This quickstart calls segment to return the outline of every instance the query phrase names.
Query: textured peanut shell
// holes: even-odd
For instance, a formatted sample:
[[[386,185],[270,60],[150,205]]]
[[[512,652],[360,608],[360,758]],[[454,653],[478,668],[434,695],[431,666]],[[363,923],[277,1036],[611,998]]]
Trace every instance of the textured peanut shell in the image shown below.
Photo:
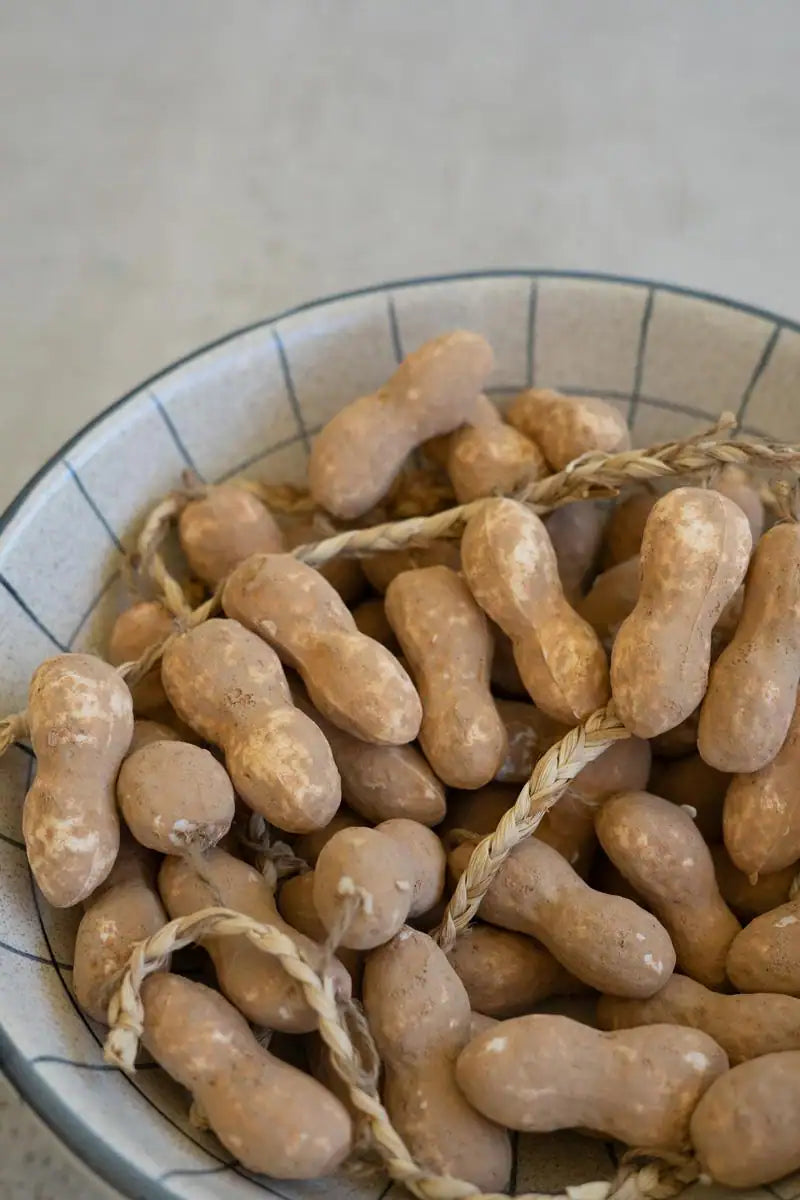
[[[800,1050],[800,999],[774,994],[721,995],[686,977],[674,975],[660,992],[646,1000],[623,999],[611,996],[601,996],[596,1010],[599,1028],[613,1031],[656,1024],[687,1026],[704,1031],[725,1051],[732,1065],[773,1052],[784,1050]]]
[[[225,585],[222,600],[224,612],[258,634],[276,650],[283,662],[299,671],[314,706],[334,724],[362,740],[382,744],[404,744],[417,737],[422,714],[420,700],[405,670],[385,647],[359,633],[352,616],[333,587],[312,568],[287,555],[255,555],[235,570]]]
[[[703,1032],[664,1024],[607,1034],[562,1016],[537,1014],[509,1019],[471,1042],[457,1059],[457,1081],[468,1099],[481,1112],[509,1128],[540,1133],[579,1126],[636,1147],[680,1150],[687,1145],[690,1116],[702,1094],[729,1066],[724,1051]]]
[[[719,893],[710,852],[689,814],[671,802],[644,792],[624,792],[611,797],[599,811],[596,818],[597,835],[606,854],[640,894],[664,924],[672,939],[680,969],[693,978],[711,988],[723,986],[726,980],[725,963],[728,949],[741,927]]]
[[[178,529],[181,546],[194,574],[212,588],[216,587],[237,565],[254,553],[274,553],[283,550],[283,536],[271,513],[257,497],[247,489],[232,482],[209,487],[205,498],[190,501],[179,515]]]
[[[772,1182],[800,1168],[800,1140],[797,1135],[797,1114],[800,1109],[800,1050],[766,1055],[739,1065],[716,1081],[700,1101],[691,1120],[691,1140],[702,1168],[713,1180],[733,1188],[754,1187]]]
[[[387,493],[410,451],[429,438],[449,432],[468,420],[495,360],[489,343],[478,334],[457,330],[426,342],[404,360],[400,367],[378,392],[357,399],[336,414],[312,443],[308,472],[310,492],[317,503],[344,520],[355,519],[368,511]]]
[[[117,799],[127,826],[142,845],[165,854],[179,854],[191,849],[203,851],[218,843],[230,828],[235,810],[233,786],[224,768],[207,750],[181,741],[165,740],[150,743],[126,758],[121,767],[117,782]]]
[[[508,746],[505,758],[494,778],[501,782],[523,783],[528,779],[536,762],[557,741],[567,733],[568,727],[548,716],[532,704],[511,700],[500,699],[495,701],[496,707],[505,728]]]
[[[731,943],[727,960],[727,971],[729,979],[738,990],[744,992],[771,992],[800,997],[800,898],[795,898],[751,921]]]
[[[654,761],[647,790],[676,804],[690,806],[696,811],[695,823],[707,843],[720,842],[722,835],[722,816],[725,796],[731,777],[709,766],[697,753],[686,757],[665,761]]]
[[[290,937],[320,970],[324,964],[324,953],[319,946],[284,922],[278,913],[272,888],[254,868],[219,849],[213,849],[203,858],[200,870],[187,860],[169,857],[164,860],[159,875],[159,891],[171,919],[188,916],[208,906],[223,906],[241,912],[259,922],[275,926]],[[244,935],[235,937],[205,938],[202,944],[211,957],[221,990],[248,1019],[259,1025],[292,1033],[304,1033],[317,1028],[316,1015],[305,1000],[300,986],[286,974],[277,959],[262,953]],[[334,960],[332,970],[335,987],[341,994],[349,995],[350,980],[342,966]]]
[[[76,937],[73,980],[77,1000],[87,1014],[102,1024],[108,1024],[108,1005],[135,943],[154,935],[167,923],[167,916],[155,890],[141,879],[120,883],[106,890],[89,904],[80,922]]]
[[[602,574],[597,576],[588,594],[575,602],[576,611],[588,622],[603,641],[613,641],[622,623],[635,608],[640,593],[640,560],[638,555],[608,567]]]
[[[22,825],[28,859],[33,876],[46,899],[56,907],[68,907],[82,902],[106,878],[116,859],[120,834],[114,792],[117,773],[133,734],[132,696],[118,673],[102,660],[85,654],[64,654],[44,661],[34,673],[29,687],[28,714],[31,742],[37,762],[37,775],[24,801]]]
[[[604,531],[602,562],[605,570],[639,555],[646,523],[652,509],[659,498],[659,493],[649,488],[633,492],[621,500],[613,507]]]
[[[133,605],[118,616],[110,633],[107,655],[109,662],[115,666],[138,660],[152,646],[163,641],[176,631],[176,625],[170,612],[159,601],[143,601]],[[135,714],[151,714],[163,707],[166,702],[159,666],[155,664],[131,690]]]
[[[465,1099],[455,1080],[455,1058],[471,1038],[471,1013],[467,993],[440,948],[425,934],[404,927],[390,942],[368,955],[364,978],[364,1008],[385,1070],[384,1099],[391,1121],[419,1164],[435,1172],[450,1174],[491,1192],[505,1189],[511,1168],[510,1143],[506,1131],[478,1114]]]
[[[508,419],[511,424],[540,446],[547,460],[555,470],[560,470],[580,455],[591,451],[612,452],[630,448],[630,436],[623,414],[612,405],[593,397],[571,397],[550,389],[528,389],[515,398],[508,412]]]
[[[529,1012],[539,1002],[551,996],[573,992],[580,986],[547,950],[525,935],[478,922],[462,932],[448,954],[448,960],[466,989],[472,1010],[495,1018],[507,1018]]]
[[[405,572],[394,579],[385,595],[386,614],[407,660],[419,691],[423,714],[419,737],[423,751],[439,778],[450,787],[477,788],[489,782],[497,773],[508,751],[505,728],[491,695],[489,677],[493,647],[487,621],[460,576],[448,568],[439,566]]]
[[[605,652],[593,629],[568,605],[562,590],[555,553],[542,521],[522,504],[507,498],[490,501],[468,522],[461,545],[463,570],[471,591],[482,608],[513,640],[514,655],[522,680],[535,703],[552,718],[573,725],[607,702],[609,694],[608,668]]]
[[[653,916],[626,899],[593,891],[556,850],[533,837],[512,850],[488,889],[481,906],[481,918],[492,924],[537,938],[569,972],[593,988],[613,994],[639,997],[650,996],[662,987],[674,969],[675,955],[667,932]],[[473,847],[466,844],[449,853],[449,867],[457,877],[465,869]]]
[[[362,889],[370,899],[356,909],[340,936],[340,944],[353,949],[366,950],[385,943],[397,933],[408,917],[415,884],[414,864],[406,848],[375,828],[343,829],[330,839],[319,854],[314,874],[313,901],[321,920],[328,931],[340,929],[354,889]]]
[[[733,862],[748,875],[778,871],[800,859],[800,693],[797,699],[786,739],[773,760],[759,771],[735,776],[732,780],[725,796],[723,818],[724,842]]]
[[[313,901],[313,890],[314,874],[312,870],[288,878],[282,883],[278,896],[278,910],[287,923],[313,941],[323,943],[327,940],[328,933],[320,918]],[[339,945],[337,949],[337,957],[350,975],[354,991],[359,987],[363,966],[363,953]]]
[[[202,985],[174,975],[150,975],[143,984],[144,1044],[156,1060],[175,1080],[190,1091],[222,1145],[249,1170],[278,1178],[310,1179],[331,1174],[350,1151],[351,1121],[345,1109],[321,1084],[262,1049],[242,1016],[222,996]]]
[[[392,838],[396,844],[405,850],[413,864],[414,872],[414,883],[409,911],[409,919],[417,918],[428,912],[439,900],[444,889],[446,866],[446,855],[440,839],[435,832],[412,820],[400,818],[383,821],[377,828],[379,832]]]
[[[302,687],[291,689],[296,705],[317,724],[328,742],[341,777],[343,796],[350,807],[371,823],[398,817],[405,817],[426,825],[435,825],[444,817],[446,806],[444,787],[415,745],[379,746],[362,741],[328,722],[311,704]]]
[[[466,503],[481,497],[512,492],[525,484],[536,481],[548,474],[548,467],[543,454],[536,444],[512,426],[505,423],[494,403],[482,394],[475,406],[470,424],[450,435],[446,466],[458,503]]]
[[[711,633],[722,611],[741,583],[748,565],[752,541],[748,523],[739,506],[716,492],[696,488],[677,488],[660,499],[653,508],[647,522],[641,552],[641,588],[636,607],[617,632],[611,658],[611,690],[618,712],[625,725],[639,737],[650,738],[675,727],[695,710],[705,695],[711,656]]]
[[[731,640],[712,667],[699,721],[698,746],[703,759],[717,769],[732,773],[747,773],[760,770],[774,759],[786,737],[794,710],[800,676],[800,524],[777,524],[762,537],[753,554],[747,578],[741,618]]]
[[[347,606],[351,607],[359,601],[366,589],[366,579],[359,560],[354,557],[340,556],[316,568],[338,593]],[[303,544],[317,542],[326,536],[311,520],[293,524],[284,531],[284,540],[287,551]]]
[[[712,845],[711,851],[718,887],[724,900],[736,915],[746,922],[784,904],[789,898],[791,887],[800,865],[796,862],[778,871],[762,875],[755,881],[734,865],[724,845]]]
[[[562,586],[565,595],[573,604],[581,597],[595,570],[601,546],[606,513],[595,501],[579,501],[563,505],[551,513],[543,520],[555,552]]]
[[[161,671],[165,688],[175,710],[202,738],[224,749],[228,772],[236,789],[248,806],[285,831],[301,833],[325,826],[335,814],[341,799],[341,784],[329,746],[314,722],[294,707],[278,656],[257,636],[233,620],[212,619],[174,640],[165,650]]]

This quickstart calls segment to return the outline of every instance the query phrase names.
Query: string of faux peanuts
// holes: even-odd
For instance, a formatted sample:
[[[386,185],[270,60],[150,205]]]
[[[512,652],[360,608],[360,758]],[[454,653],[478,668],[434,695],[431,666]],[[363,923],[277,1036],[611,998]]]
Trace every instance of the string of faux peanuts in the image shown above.
[[[307,1001],[319,1018],[319,1032],[330,1053],[333,1069],[347,1086],[351,1103],[365,1121],[369,1142],[380,1156],[390,1176],[423,1200],[501,1200],[503,1193],[480,1193],[473,1184],[448,1176],[438,1176],[420,1167],[392,1125],[377,1092],[375,1070],[365,1069],[350,1032],[347,1003],[337,1000],[330,976],[320,977],[299,947],[280,930],[224,907],[211,907],[170,922],[154,935],[135,946],[109,1007],[110,1030],[105,1045],[105,1061],[132,1072],[145,1018],[140,989],[146,977],[163,966],[174,951],[206,938],[245,937],[259,950],[276,958],[290,977],[300,984]],[[609,704],[567,735],[540,760],[513,807],[504,815],[495,833],[478,845],[462,878],[465,887],[451,899],[438,938],[445,949],[473,917],[492,878],[514,846],[531,835],[573,777],[617,740],[628,736]],[[636,1151],[628,1153],[614,1180],[581,1185],[564,1193],[564,1200],[667,1200],[700,1175],[693,1158],[670,1153],[661,1161],[638,1166]],[[378,1056],[367,1028],[359,1022],[360,1037],[366,1039],[371,1062]],[[528,1193],[522,1200],[540,1200],[541,1193]],[[649,1159],[662,1157],[648,1152]]]

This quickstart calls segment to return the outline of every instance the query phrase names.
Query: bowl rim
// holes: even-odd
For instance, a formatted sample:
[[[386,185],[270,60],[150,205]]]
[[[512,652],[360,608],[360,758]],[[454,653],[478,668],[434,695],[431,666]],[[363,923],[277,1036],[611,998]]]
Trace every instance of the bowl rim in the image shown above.
[[[391,280],[329,294],[303,302],[238,327],[176,358],[125,392],[91,418],[50,455],[10,501],[0,516],[0,537],[40,483],[84,436],[146,389],[176,369],[229,342],[302,313],[323,308],[339,302],[430,285],[508,278],[573,280],[613,285],[636,286],[707,302],[769,321],[778,328],[800,333],[800,322],[771,310],[708,291],[641,276],[575,269],[520,267],[472,269]],[[37,1118],[51,1131],[83,1170],[122,1195],[167,1197],[158,1180],[139,1172],[133,1164],[120,1158],[111,1147],[98,1153],[99,1139],[82,1123],[74,1119],[66,1101],[63,1112],[53,1112],[27,1059],[19,1053],[0,1022],[0,1069]]]

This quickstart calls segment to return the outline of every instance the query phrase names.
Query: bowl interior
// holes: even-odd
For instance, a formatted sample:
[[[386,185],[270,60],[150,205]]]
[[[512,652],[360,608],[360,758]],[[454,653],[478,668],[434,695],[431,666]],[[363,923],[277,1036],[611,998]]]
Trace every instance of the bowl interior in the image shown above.
[[[500,396],[533,384],[604,397],[626,414],[637,446],[692,433],[728,409],[738,414],[746,431],[800,440],[800,328],[789,321],[724,300],[640,281],[522,270],[397,283],[310,304],[222,340],[176,364],[119,401],[61,451],[12,505],[0,526],[0,713],[24,710],[29,674],[43,658],[67,649],[102,653],[110,623],[128,601],[120,567],[146,511],[191,467],[209,482],[242,472],[273,482],[303,478],[310,439],[339,406],[381,384],[403,356],[427,338],[457,326],[486,334],[497,353],[491,391]],[[35,766],[27,750],[14,746],[0,761],[0,1049],[5,1067],[27,1100],[81,1158],[125,1195],[170,1200],[243,1200],[264,1192],[288,1198],[317,1194],[378,1200],[388,1189],[384,1178],[296,1183],[254,1178],[235,1164],[213,1138],[189,1125],[187,1095],[157,1069],[143,1069],[131,1080],[102,1065],[102,1029],[82,1014],[73,999],[71,961],[78,913],[51,910],[32,886],[21,837],[20,807]],[[565,1134],[517,1139],[515,1190],[547,1192],[614,1174],[613,1148]],[[800,1194],[800,1182],[780,1187],[782,1200]]]

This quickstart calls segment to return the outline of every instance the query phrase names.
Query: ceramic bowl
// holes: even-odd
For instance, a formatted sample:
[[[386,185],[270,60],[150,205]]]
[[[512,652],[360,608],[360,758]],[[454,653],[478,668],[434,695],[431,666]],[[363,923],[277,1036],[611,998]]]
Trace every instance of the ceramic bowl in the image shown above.
[[[407,281],[316,301],[223,338],[158,374],[117,402],[64,446],[11,505],[0,525],[0,713],[24,709],[28,678],[40,660],[64,649],[102,652],[111,622],[126,600],[120,567],[144,513],[191,468],[211,482],[245,471],[273,482],[303,477],[310,439],[338,407],[384,382],[404,353],[442,331],[461,326],[483,332],[495,348],[497,364],[491,384],[499,396],[533,384],[605,397],[627,417],[637,446],[693,432],[727,409],[739,414],[745,430],[800,439],[800,327],[777,316],[715,297],[643,281],[551,272],[507,271]],[[317,1195],[377,1200],[388,1190],[384,1178],[355,1182],[348,1178],[304,1184],[254,1178],[235,1164],[213,1137],[189,1125],[187,1095],[156,1068],[128,1078],[102,1064],[102,1029],[80,1012],[73,997],[71,961],[78,913],[51,910],[32,886],[21,839],[19,812],[35,765],[25,747],[13,747],[0,762],[0,1046],[4,1067],[23,1096],[81,1160],[126,1196],[156,1200],[254,1200],[263,1193],[288,1198]],[[613,1175],[612,1151],[603,1143],[566,1136],[518,1139],[515,1190],[543,1192]]]

